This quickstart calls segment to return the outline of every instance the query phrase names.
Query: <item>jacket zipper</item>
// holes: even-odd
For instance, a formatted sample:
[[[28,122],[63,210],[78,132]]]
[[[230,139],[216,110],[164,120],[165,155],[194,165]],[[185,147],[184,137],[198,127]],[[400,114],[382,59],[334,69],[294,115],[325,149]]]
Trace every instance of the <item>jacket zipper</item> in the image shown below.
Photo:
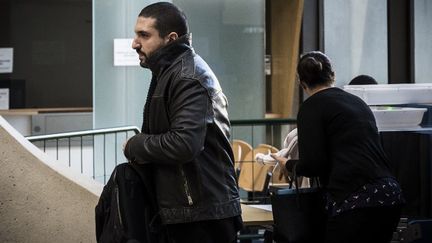
[[[115,187],[116,200],[117,204],[117,210],[119,218],[119,221],[121,228],[124,228],[123,225],[122,217],[120,207],[119,192],[118,187]]]
[[[123,225],[122,217],[120,207],[119,190],[118,185],[115,185],[115,187],[114,189],[116,197],[117,211],[119,218],[120,227],[123,228],[124,228]],[[117,184],[116,175],[117,177],[116,173],[117,175],[117,170],[114,171],[113,179],[115,183]]]
[[[182,167],[180,167],[180,171],[184,181],[184,187],[186,195],[188,200],[188,204],[191,206],[193,205],[193,201],[190,193],[189,187],[184,171]]]

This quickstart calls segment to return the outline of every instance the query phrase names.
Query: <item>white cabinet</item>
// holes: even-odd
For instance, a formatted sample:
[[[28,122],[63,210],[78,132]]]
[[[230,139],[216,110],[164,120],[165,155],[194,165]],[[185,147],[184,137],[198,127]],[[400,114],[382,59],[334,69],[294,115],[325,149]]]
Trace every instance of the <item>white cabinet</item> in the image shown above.
[[[43,114],[33,115],[31,119],[31,135],[42,135],[47,134],[67,132],[74,131],[91,130],[93,117],[92,116],[92,112],[72,112],[68,113],[49,113]]]
[[[93,129],[93,115],[92,108],[48,108],[44,109],[22,109],[0,110],[0,115],[13,127],[24,136],[39,135],[76,131],[89,130]]]

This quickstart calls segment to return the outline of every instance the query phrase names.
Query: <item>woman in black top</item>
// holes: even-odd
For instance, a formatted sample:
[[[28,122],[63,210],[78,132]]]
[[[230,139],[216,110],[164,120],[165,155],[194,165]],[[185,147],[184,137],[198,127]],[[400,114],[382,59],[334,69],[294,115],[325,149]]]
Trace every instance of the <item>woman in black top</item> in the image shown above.
[[[391,174],[389,170],[389,162],[383,150],[373,114],[367,104],[357,97],[338,88],[332,87],[335,77],[330,61],[327,56],[320,52],[311,52],[302,56],[297,67],[300,84],[309,97],[301,106],[297,118],[299,153],[299,161],[295,167],[297,174],[309,177],[318,177],[326,192],[327,202],[328,218],[325,242],[389,242],[399,221],[401,207],[403,200],[399,184]],[[274,156],[288,171],[292,171],[296,161]]]

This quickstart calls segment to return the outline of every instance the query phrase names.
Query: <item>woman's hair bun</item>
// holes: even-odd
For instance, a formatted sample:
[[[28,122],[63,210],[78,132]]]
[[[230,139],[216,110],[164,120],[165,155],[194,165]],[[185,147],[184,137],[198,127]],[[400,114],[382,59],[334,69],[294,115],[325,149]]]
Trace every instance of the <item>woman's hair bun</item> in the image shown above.
[[[308,57],[304,59],[303,62],[307,70],[308,68],[309,72],[316,73],[318,73],[322,71],[323,70],[323,66],[321,62],[317,60],[313,57]]]
[[[317,51],[313,51],[301,56],[300,60],[297,67],[297,72],[299,76],[300,81],[304,82],[307,86],[312,87],[319,85],[328,85],[334,82],[334,72],[331,64],[329,59],[326,55],[321,52]]]

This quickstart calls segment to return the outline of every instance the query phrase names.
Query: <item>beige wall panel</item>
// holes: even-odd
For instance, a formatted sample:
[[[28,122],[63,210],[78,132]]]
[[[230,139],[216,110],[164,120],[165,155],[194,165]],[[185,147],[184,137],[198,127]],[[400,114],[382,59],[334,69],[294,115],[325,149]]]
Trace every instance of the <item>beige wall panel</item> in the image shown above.
[[[271,26],[272,66],[272,112],[282,114],[282,117],[295,117],[294,110],[294,100],[296,96],[295,80],[296,78],[296,69],[299,53],[300,34],[304,2],[301,0],[271,0]]]

